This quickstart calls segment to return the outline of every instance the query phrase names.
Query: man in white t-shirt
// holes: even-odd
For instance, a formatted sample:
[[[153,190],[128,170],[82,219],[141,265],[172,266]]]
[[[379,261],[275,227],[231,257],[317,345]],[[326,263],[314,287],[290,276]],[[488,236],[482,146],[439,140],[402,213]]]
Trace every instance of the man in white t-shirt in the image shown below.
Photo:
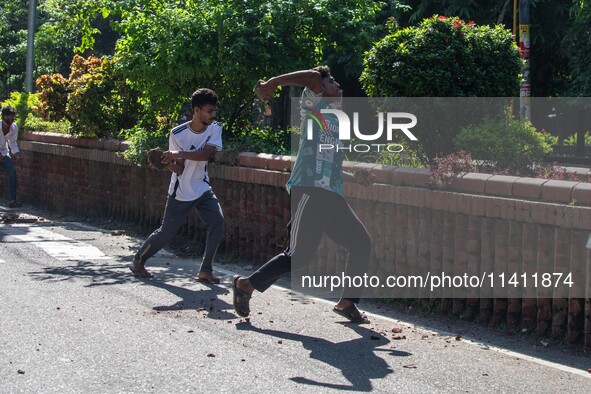
[[[173,128],[169,137],[169,150],[164,153],[163,161],[172,173],[167,202],[161,226],[150,235],[135,256],[133,266],[130,268],[136,277],[153,277],[145,268],[146,261],[166,245],[185,222],[190,210],[195,208],[198,214],[208,227],[204,254],[197,280],[210,284],[219,283],[219,278],[213,275],[212,262],[223,236],[224,217],[219,201],[211,189],[207,169],[208,164],[214,157],[216,152],[222,150],[222,126],[214,120],[217,109],[218,97],[212,89],[202,88],[194,92],[191,99],[193,114],[192,120]]]
[[[8,206],[12,208],[18,206],[16,199],[17,178],[16,169],[12,158],[20,159],[20,151],[17,143],[18,135],[18,128],[14,121],[16,114],[16,109],[10,106],[7,106],[1,109],[1,116],[2,132],[0,135],[0,166],[6,170],[8,176],[9,196],[9,201]]]

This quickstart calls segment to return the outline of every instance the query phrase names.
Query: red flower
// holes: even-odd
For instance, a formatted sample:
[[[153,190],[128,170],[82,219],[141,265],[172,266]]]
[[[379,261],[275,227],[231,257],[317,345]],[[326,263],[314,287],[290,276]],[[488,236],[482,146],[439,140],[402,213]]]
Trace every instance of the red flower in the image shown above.
[[[447,20],[447,17],[441,15],[437,17],[439,18],[438,19],[443,21]]]
[[[454,28],[459,29],[461,28],[461,24],[460,21],[456,20],[454,20]]]
[[[471,20],[470,22],[469,20],[469,24],[472,26],[476,25],[475,24],[475,21]]]

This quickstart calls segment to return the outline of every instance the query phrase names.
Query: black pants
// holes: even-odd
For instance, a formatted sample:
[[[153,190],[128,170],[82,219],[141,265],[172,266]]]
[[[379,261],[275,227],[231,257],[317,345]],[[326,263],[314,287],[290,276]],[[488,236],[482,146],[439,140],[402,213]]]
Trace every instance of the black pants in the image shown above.
[[[212,273],[212,263],[217,251],[219,245],[223,238],[224,216],[218,200],[214,193],[210,190],[194,201],[177,201],[174,197],[168,196],[164,215],[161,226],[152,233],[135,255],[135,259],[144,264],[151,257],[164,247],[175,235],[184,223],[191,209],[195,208],[199,216],[207,225],[207,230],[204,254],[199,272]]]
[[[346,274],[351,276],[364,274],[368,268],[371,251],[371,239],[365,227],[341,195],[320,188],[310,187],[293,187],[291,191],[292,195],[291,220],[288,226],[290,233],[288,248],[282,253],[274,257],[248,277],[255,290],[262,292],[271,286],[278,278],[291,271],[292,257],[299,262],[310,262],[316,252],[324,232],[336,243],[347,248],[349,252],[346,270]],[[344,288],[343,298],[359,303],[359,297],[348,296],[353,290]],[[359,295],[360,289],[354,289],[355,293]]]

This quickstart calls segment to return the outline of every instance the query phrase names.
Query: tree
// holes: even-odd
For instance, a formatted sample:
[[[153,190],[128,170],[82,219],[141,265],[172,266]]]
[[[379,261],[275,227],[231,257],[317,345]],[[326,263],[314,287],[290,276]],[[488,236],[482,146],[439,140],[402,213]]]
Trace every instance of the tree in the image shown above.
[[[584,38],[584,22],[581,26],[582,30],[577,28],[577,23],[572,19],[579,13],[575,10],[579,7],[588,7],[589,2],[585,0],[529,0],[531,11],[531,60],[532,94],[539,97],[556,96],[571,94],[570,86],[580,70],[576,71],[569,68],[570,59],[576,51],[575,47],[584,47],[589,40]],[[496,24],[501,23],[508,28],[512,28],[513,20],[513,13],[507,11],[507,4],[514,2],[510,0],[487,1],[481,0],[470,1],[462,0],[409,0],[407,3],[413,10],[399,21],[404,26],[412,25],[435,14],[449,16],[455,16],[469,20],[473,20],[478,24]],[[577,64],[584,65],[584,61]]]
[[[591,96],[591,2],[587,1],[575,1],[570,11],[573,22],[570,26],[565,42],[571,55],[569,66],[570,75],[572,76],[572,83],[568,92],[574,96]]]
[[[420,23],[424,19],[436,14],[452,17],[453,16],[469,20],[473,20],[479,24],[492,24],[499,23],[498,20],[502,13],[506,0],[497,0],[493,1],[487,0],[474,1],[458,0],[408,0],[407,3],[413,11],[408,14],[408,19],[403,23],[404,25]],[[512,18],[511,13],[504,12],[504,17],[501,23],[506,23],[508,27]]]
[[[24,83],[25,77],[24,72],[26,61],[27,18],[27,0],[5,0],[0,11],[0,99],[8,97],[11,91],[20,91],[24,90]]]
[[[350,64],[352,68],[361,67],[362,52],[369,48],[378,28],[372,21],[379,8],[375,2],[368,0],[326,1],[321,3],[311,0],[287,0],[271,1],[259,0],[199,1],[187,0],[181,8],[165,0],[140,0],[137,8],[123,10],[119,28],[123,34],[117,45],[116,59],[132,80],[160,112],[175,112],[194,89],[200,86],[210,86],[220,93],[224,100],[221,114],[231,130],[242,113],[249,111],[253,98],[253,87],[258,79],[301,68],[307,68],[322,63],[330,54],[336,63]]]
[[[569,51],[570,44],[564,42],[569,27],[572,23],[569,13],[570,6],[579,0],[530,0],[531,14],[531,60],[530,58],[532,85],[532,96],[541,97],[566,96],[573,76],[569,69],[569,59],[571,55]]]
[[[416,27],[397,29],[380,41],[366,54],[365,65],[361,81],[368,95],[376,97],[516,97],[518,92],[522,63],[511,33],[500,25],[494,27],[480,26],[454,18],[436,16],[422,22]],[[454,151],[453,139],[461,128],[454,114],[451,100],[430,100],[428,109],[425,105],[417,105],[413,113],[420,119],[431,119],[417,126],[420,135],[418,144],[411,145],[410,149],[421,156],[424,161],[430,161],[437,156],[445,155]],[[496,116],[504,109],[499,101],[491,100],[487,107],[474,101],[464,100],[464,105],[473,105],[470,118],[464,126],[478,123],[487,116]],[[433,113],[440,114],[434,118]]]
[[[100,7],[102,3],[110,3],[112,6],[118,2],[105,0],[96,1],[46,0],[37,0],[35,44],[34,49],[34,78],[44,74],[60,73],[67,76],[69,68],[74,53],[84,53],[100,56],[113,53],[115,41],[119,36],[109,28],[110,20],[104,18]],[[4,0],[0,13],[0,98],[8,96],[11,91],[24,91],[26,61],[28,6],[29,0]]]

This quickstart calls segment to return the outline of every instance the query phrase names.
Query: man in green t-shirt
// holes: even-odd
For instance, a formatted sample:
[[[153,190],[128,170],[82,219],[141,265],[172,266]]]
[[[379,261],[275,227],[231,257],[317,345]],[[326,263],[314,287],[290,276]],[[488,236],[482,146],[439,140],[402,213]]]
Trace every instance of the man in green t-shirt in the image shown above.
[[[370,177],[357,177],[342,171],[343,153],[336,149],[330,150],[319,149],[320,144],[339,145],[337,118],[331,115],[324,115],[321,122],[313,122],[312,138],[308,138],[307,133],[302,132],[300,145],[292,173],[287,185],[292,201],[289,244],[286,250],[273,258],[248,277],[235,276],[233,282],[234,307],[238,315],[244,317],[250,314],[249,301],[254,290],[262,292],[271,286],[279,277],[291,271],[292,259],[301,262],[310,262],[319,245],[322,235],[325,233],[338,244],[349,249],[349,258],[346,270],[346,275],[363,275],[368,266],[371,252],[371,239],[364,226],[344,199],[343,186],[343,177],[353,180],[358,179],[368,180]],[[302,70],[274,77],[265,82],[261,81],[257,87],[259,96],[267,101],[279,86],[295,85],[304,88],[301,100],[302,130],[310,117],[325,108],[339,108],[342,97],[340,86],[331,75],[328,67],[323,66],[308,70]],[[333,309],[335,313],[345,317],[351,322],[360,324],[370,322],[357,308],[359,290],[344,289],[342,296]]]

